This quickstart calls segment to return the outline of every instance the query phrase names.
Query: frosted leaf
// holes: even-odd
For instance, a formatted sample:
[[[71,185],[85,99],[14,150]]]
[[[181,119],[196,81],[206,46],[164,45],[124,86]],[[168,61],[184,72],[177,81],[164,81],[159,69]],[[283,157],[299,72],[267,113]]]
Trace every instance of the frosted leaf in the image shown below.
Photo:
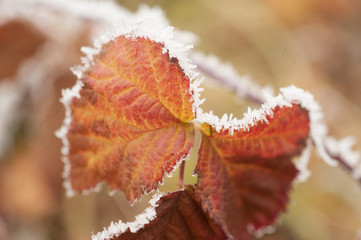
[[[258,120],[265,121],[264,115],[268,115],[272,116],[272,109],[277,105],[283,106],[292,102],[296,103],[300,103],[303,107],[309,111],[311,123],[311,137],[317,149],[319,154],[329,165],[334,166],[338,164],[337,160],[333,159],[328,153],[324,142],[327,136],[328,129],[323,120],[323,114],[319,105],[313,98],[311,94],[293,86],[287,88],[281,89],[282,94],[275,97],[266,92],[273,92],[266,90],[262,96],[262,89],[250,81],[248,77],[243,77],[239,76],[232,66],[227,63],[222,63],[216,56],[207,56],[202,53],[193,53],[191,57],[193,61],[197,66],[199,70],[235,92],[240,98],[247,98],[259,103],[263,103],[261,110],[248,111],[242,120],[232,119],[225,120],[225,115],[220,119],[211,112],[207,113],[203,113],[202,109],[197,110],[197,118],[202,123],[207,123],[211,125],[218,131],[224,128],[230,128],[231,135],[234,130],[240,128],[246,130]]]
[[[229,129],[229,133],[232,134],[234,130],[242,129],[246,131],[258,121],[267,121],[266,116],[273,117],[273,109],[277,106],[289,106],[293,103],[299,104],[308,111],[310,120],[310,138],[315,146],[319,154],[329,165],[334,166],[338,165],[338,161],[335,157],[340,156],[346,159],[346,164],[353,168],[352,173],[357,178],[361,178],[361,164],[359,164],[359,153],[352,151],[351,146],[354,140],[347,138],[339,142],[327,137],[328,128],[324,122],[324,117],[319,104],[314,99],[313,95],[308,92],[291,85],[290,87],[280,89],[280,94],[276,96],[273,96],[264,90],[264,101],[260,109],[251,110],[250,108],[244,115],[244,118],[239,120],[230,115],[230,116],[225,115],[220,118],[214,115],[213,112],[204,113],[200,107],[197,111],[197,119],[201,124],[206,123],[210,125],[219,132],[223,129]],[[297,181],[305,181],[310,174],[306,167],[310,156],[311,144],[308,144],[301,157],[295,162],[296,166],[300,171],[300,174]]]
[[[85,19],[96,20],[95,23],[101,22],[102,29],[100,37],[94,41],[93,47],[84,47],[80,50],[86,55],[81,60],[82,64],[74,67],[71,69],[77,78],[81,79],[83,73],[92,65],[94,56],[99,53],[103,45],[115,39],[117,36],[122,35],[132,39],[139,37],[144,37],[159,43],[162,43],[164,47],[163,52],[167,51],[171,57],[176,57],[180,65],[191,80],[191,91],[193,94],[194,102],[193,111],[197,108],[196,103],[198,103],[197,98],[201,89],[198,88],[200,80],[195,79],[197,74],[193,71],[193,67],[187,57],[187,51],[193,46],[189,45],[196,38],[190,33],[177,31],[170,27],[168,22],[163,13],[159,8],[150,8],[142,5],[136,13],[131,13],[121,8],[113,2],[98,2],[84,3],[84,1],[74,1],[74,5],[69,4],[69,0],[65,1],[67,4],[57,0],[44,3],[47,1],[35,0],[41,2],[41,6],[46,5],[77,17]],[[70,101],[75,97],[79,97],[79,92],[82,87],[80,80],[78,80],[75,86],[70,89],[63,90],[63,96],[61,100],[65,107],[66,115],[62,127],[56,132],[56,136],[62,139],[63,143],[62,154],[65,165],[63,175],[65,181],[64,185],[67,190],[68,197],[74,194],[70,181],[68,180],[69,172],[71,167],[67,155],[69,151],[69,144],[66,136],[68,131],[71,120],[71,116],[69,106]],[[189,44],[185,46],[175,38],[178,37]],[[98,12],[95,16],[92,16],[92,12]],[[95,11],[90,9],[98,9]],[[103,32],[106,28],[106,33]]]
[[[333,159],[327,151],[324,141],[327,137],[328,128],[324,122],[324,117],[319,104],[314,99],[313,95],[308,92],[294,86],[285,87],[280,89],[280,94],[275,97],[264,91],[264,96],[265,100],[260,109],[253,110],[249,109],[247,113],[244,114],[244,118],[240,120],[235,118],[233,118],[227,121],[227,116],[224,116],[220,119],[211,112],[205,114],[200,107],[197,111],[197,119],[201,124],[206,123],[210,125],[218,131],[225,129],[229,129],[229,132],[232,134],[234,130],[242,129],[246,131],[258,121],[267,121],[266,116],[272,117],[273,109],[277,106],[281,107],[285,106],[289,106],[293,103],[299,104],[309,112],[310,124],[310,137],[316,147],[319,154],[329,165],[334,166],[338,164],[337,160]]]

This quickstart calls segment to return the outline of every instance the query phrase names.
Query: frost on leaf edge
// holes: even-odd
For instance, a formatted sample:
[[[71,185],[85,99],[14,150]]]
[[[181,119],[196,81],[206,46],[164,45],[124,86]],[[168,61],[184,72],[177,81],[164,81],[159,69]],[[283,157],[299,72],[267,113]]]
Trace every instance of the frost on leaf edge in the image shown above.
[[[151,206],[147,207],[144,212],[140,214],[135,217],[135,221],[131,222],[127,222],[125,223],[120,220],[116,223],[112,222],[109,227],[102,229],[104,230],[95,234],[92,234],[92,240],[104,240],[111,239],[117,237],[128,230],[128,229],[133,233],[137,232],[139,230],[156,218],[156,212],[155,208],[159,205],[157,203],[164,193],[157,191],[152,197],[152,198],[149,202]]]
[[[310,174],[306,167],[308,163],[310,154],[312,147],[312,143],[316,148],[318,153],[323,160],[331,166],[338,166],[340,161],[334,158],[340,157],[345,165],[352,174],[355,179],[361,179],[361,162],[360,153],[351,149],[356,139],[352,137],[345,138],[338,140],[328,136],[328,130],[321,107],[314,99],[313,95],[309,92],[292,85],[288,87],[280,89],[280,94],[273,96],[266,91],[263,91],[264,98],[265,100],[260,109],[253,110],[249,108],[243,119],[233,118],[232,114],[229,115],[225,114],[220,118],[211,112],[204,112],[201,108],[197,109],[197,119],[201,124],[206,123],[210,125],[219,132],[223,129],[228,129],[230,134],[235,130],[242,129],[247,131],[259,121],[263,121],[267,122],[267,115],[272,116],[274,107],[291,106],[292,103],[299,104],[308,111],[310,122],[310,136],[307,145],[300,156],[295,163],[296,166],[300,172],[296,180],[298,182],[302,182],[306,180]]]
[[[155,208],[158,207],[158,202],[164,193],[159,191],[159,189],[143,193],[146,195],[154,193],[153,194],[152,198],[149,202],[151,206],[147,207],[142,213],[136,216],[134,221],[125,223],[120,220],[117,223],[111,222],[110,226],[95,234],[92,234],[92,240],[105,240],[120,236],[121,234],[125,232],[129,229],[133,233],[138,231],[157,217]],[[184,156],[180,159],[169,173],[166,172],[162,179],[161,186],[165,181],[165,177],[171,178],[176,169],[180,166],[180,164],[188,159],[191,154],[191,150],[188,155]],[[135,202],[139,202],[139,199],[135,199],[135,201],[130,205],[133,206]],[[115,192],[110,192],[111,195]]]
[[[324,148],[323,141],[327,135],[327,127],[324,122],[323,118],[323,114],[319,105],[314,99],[312,94],[292,85],[288,87],[280,89],[280,94],[273,96],[267,92],[263,91],[265,102],[262,104],[260,109],[253,109],[249,108],[242,119],[233,118],[232,114],[229,115],[225,114],[220,118],[211,112],[204,113],[200,107],[197,111],[197,119],[201,124],[206,123],[213,127],[216,131],[220,132],[222,129],[227,129],[231,135],[236,130],[242,129],[242,130],[247,131],[258,122],[268,122],[267,116],[273,117],[273,110],[277,107],[291,107],[293,103],[295,104],[299,104],[308,111],[310,122],[310,138],[315,144],[318,151],[322,158],[332,166],[337,165],[337,161],[331,158]],[[300,172],[296,181],[305,181],[310,174],[307,168],[311,147],[311,140],[309,140],[307,146],[303,151],[300,158],[295,163],[295,165]]]
[[[102,46],[112,41],[119,36],[123,36],[129,39],[135,40],[137,38],[145,38],[163,45],[163,54],[168,53],[169,57],[177,59],[179,65],[185,74],[190,80],[190,92],[192,96],[193,108],[194,113],[199,107],[201,100],[199,99],[200,93],[203,89],[199,88],[199,86],[202,80],[197,78],[198,74],[194,69],[196,68],[188,57],[188,52],[194,46],[190,44],[183,44],[182,42],[178,41],[176,37],[180,38],[185,41],[186,35],[192,38],[191,34],[177,31],[171,26],[164,26],[158,21],[152,18],[145,17],[143,19],[135,21],[128,21],[124,19],[117,19],[115,24],[111,25],[110,30],[105,34],[95,40],[92,47],[82,47],[81,50],[86,56],[81,58],[82,65],[79,65],[72,68],[73,73],[77,76],[78,79],[81,79],[83,74],[93,63],[94,56],[101,52]],[[189,42],[191,42],[188,37]]]
[[[328,130],[326,124],[324,123],[322,110],[318,103],[313,100],[313,96],[307,92],[300,93],[293,99],[291,93],[288,98],[299,102],[309,111],[312,116],[312,122],[311,126],[313,130],[307,146],[301,155],[300,159],[296,163],[301,167],[307,164],[312,145],[315,145],[321,158],[331,166],[335,166],[339,163],[351,173],[356,180],[361,180],[361,161],[360,152],[352,150],[355,140],[348,141],[344,139],[353,139],[353,137],[349,137],[337,140],[327,135]],[[262,88],[250,80],[249,76],[240,76],[230,63],[220,61],[216,56],[202,54],[204,53],[196,52],[191,54],[191,58],[195,63],[199,70],[219,83],[234,92],[238,97],[248,99],[254,102],[261,104],[267,101],[265,91],[273,95],[273,88],[266,86]],[[218,132],[223,127],[228,127],[235,124],[230,123],[234,120],[232,115],[229,116],[225,115],[220,119],[214,116],[212,112],[204,114],[201,108],[198,112],[200,116],[199,119],[208,118],[203,122],[214,123],[214,126],[218,126]],[[305,174],[297,179],[301,181],[306,180],[309,174],[305,170],[300,172]],[[221,122],[224,124],[219,124]],[[230,133],[232,133],[232,128]]]
[[[243,119],[233,118],[232,114],[229,115],[225,114],[220,118],[211,112],[204,113],[200,107],[197,111],[197,119],[201,124],[205,123],[213,127],[218,132],[227,129],[231,135],[236,130],[240,129],[247,131],[258,122],[268,122],[267,116],[272,117],[274,108],[279,107],[290,107],[294,104],[298,104],[308,111],[310,122],[310,128],[309,137],[306,146],[299,157],[295,159],[294,163],[299,172],[293,183],[305,182],[311,174],[307,167],[313,145],[315,145],[318,153],[323,160],[331,166],[338,166],[340,161],[334,158],[339,157],[344,161],[346,166],[350,171],[355,179],[361,180],[361,170],[360,153],[351,149],[355,141],[353,137],[344,138],[339,140],[327,136],[328,130],[321,107],[314,99],[313,95],[309,92],[291,85],[291,86],[280,89],[280,94],[274,96],[263,90],[265,100],[260,109],[253,110],[249,108]],[[264,227],[255,231],[251,226],[247,226],[248,232],[257,237],[272,232],[278,223],[276,223]]]
[[[240,119],[234,118],[232,114],[228,115],[226,114],[221,118],[213,114],[213,112],[204,113],[201,108],[197,110],[197,119],[201,124],[205,123],[213,127],[218,132],[227,129],[231,135],[236,130],[241,130],[248,131],[259,122],[264,122],[268,123],[267,117],[273,117],[273,110],[277,107],[292,107],[292,104],[298,104],[308,111],[310,122],[310,128],[309,137],[306,146],[299,157],[294,159],[294,164],[299,172],[297,176],[294,180],[294,183],[303,182],[307,180],[310,175],[310,172],[307,167],[312,147],[312,141],[314,141],[321,157],[329,158],[330,164],[338,164],[335,160],[330,158],[326,152],[322,144],[322,140],[327,136],[327,128],[323,121],[323,115],[321,111],[321,108],[318,103],[314,101],[312,94],[292,85],[288,87],[280,89],[280,94],[273,96],[269,93],[263,90],[264,98],[265,100],[260,109],[253,109],[248,108],[248,112],[244,113],[244,118]],[[252,225],[247,225],[247,231],[254,236],[259,237],[274,231],[277,225],[277,218],[274,223],[264,227],[255,231]]]

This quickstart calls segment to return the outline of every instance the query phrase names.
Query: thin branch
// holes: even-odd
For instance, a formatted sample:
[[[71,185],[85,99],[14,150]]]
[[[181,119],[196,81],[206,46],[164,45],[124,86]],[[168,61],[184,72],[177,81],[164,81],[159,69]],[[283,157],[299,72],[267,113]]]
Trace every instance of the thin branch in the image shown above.
[[[361,168],[360,157],[360,153],[351,150],[351,146],[353,145],[353,141],[351,139],[351,142],[346,139],[342,139],[338,141],[337,141],[333,139],[331,140],[334,141],[333,145],[328,144],[324,143],[324,148],[326,152],[329,156],[340,164],[340,166],[350,173],[355,179],[361,183],[361,174],[360,170]],[[346,142],[346,145],[343,143]]]
[[[230,64],[222,63],[214,56],[207,56],[200,53],[194,53],[189,57],[192,61],[202,73],[220,83],[221,85],[226,87],[237,94],[239,97],[247,99],[258,104],[262,104],[265,100],[262,91],[263,89],[250,81],[248,77],[239,75]]]
[[[178,188],[180,189],[184,189],[184,175],[185,165],[185,161],[182,161],[179,168],[179,177]]]

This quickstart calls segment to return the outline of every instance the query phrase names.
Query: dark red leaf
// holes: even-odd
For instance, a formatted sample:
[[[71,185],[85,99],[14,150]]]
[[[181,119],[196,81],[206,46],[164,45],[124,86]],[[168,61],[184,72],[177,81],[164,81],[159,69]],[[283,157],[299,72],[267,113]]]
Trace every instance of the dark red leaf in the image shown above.
[[[273,224],[278,215],[285,210],[289,198],[288,193],[291,187],[293,179],[297,176],[297,170],[291,160],[293,156],[298,155],[304,147],[309,133],[309,123],[308,112],[298,105],[290,107],[275,107],[273,117],[267,117],[269,123],[263,122],[257,122],[249,131],[239,130],[230,135],[227,129],[219,133],[211,128],[204,131],[202,143],[199,152],[199,159],[196,168],[198,175],[197,194],[200,198],[204,211],[208,213],[214,221],[222,226],[225,231],[236,239],[251,239],[247,229],[258,230],[263,227]]]
[[[191,240],[216,240],[226,239],[226,237],[220,226],[213,223],[203,211],[200,205],[199,200],[194,197],[194,186],[186,186],[185,190],[172,193],[161,198],[158,202],[158,207],[156,208],[157,218],[135,233],[131,233],[129,230],[113,240],[117,240],[166,239]]]

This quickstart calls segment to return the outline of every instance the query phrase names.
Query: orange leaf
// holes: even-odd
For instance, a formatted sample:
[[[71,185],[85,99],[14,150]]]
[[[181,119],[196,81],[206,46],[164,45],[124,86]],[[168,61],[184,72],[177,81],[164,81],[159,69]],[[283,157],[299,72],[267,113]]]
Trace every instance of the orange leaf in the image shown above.
[[[71,166],[69,179],[74,190],[81,191],[95,187],[100,181],[106,181],[112,189],[119,189],[125,192],[126,196],[131,202],[140,197],[143,192],[156,189],[164,174],[172,171],[177,162],[188,153],[194,141],[194,132],[193,125],[187,122],[193,119],[192,104],[192,96],[190,90],[190,80],[183,72],[175,58],[170,58],[167,53],[163,53],[162,44],[143,38],[131,39],[121,36],[102,47],[102,51],[94,58],[94,64],[82,76],[83,87],[80,91],[80,98],[73,98],[70,104],[72,121],[67,137],[69,142],[69,152],[68,156]]]
[[[182,191],[174,192],[161,198],[158,202],[158,206],[156,209],[157,218],[152,221],[141,229],[135,233],[131,233],[128,229],[125,233],[112,240],[153,239],[160,239],[201,240],[217,240],[226,239],[226,237],[220,226],[214,224],[203,211],[198,200],[194,198],[194,187],[189,185]]]
[[[234,131],[233,135],[228,134],[228,130],[223,130],[218,133],[211,128],[204,132],[201,147],[199,151],[199,158],[196,168],[198,175],[197,194],[200,198],[204,211],[209,213],[212,219],[223,227],[225,231],[236,239],[251,239],[247,229],[259,230],[263,227],[273,224],[278,215],[285,210],[292,181],[296,176],[298,172],[291,160],[292,157],[300,153],[304,147],[309,133],[309,123],[308,112],[295,103],[292,107],[276,107],[273,111],[273,117],[267,116],[269,123],[258,121],[249,131],[241,130]]]

